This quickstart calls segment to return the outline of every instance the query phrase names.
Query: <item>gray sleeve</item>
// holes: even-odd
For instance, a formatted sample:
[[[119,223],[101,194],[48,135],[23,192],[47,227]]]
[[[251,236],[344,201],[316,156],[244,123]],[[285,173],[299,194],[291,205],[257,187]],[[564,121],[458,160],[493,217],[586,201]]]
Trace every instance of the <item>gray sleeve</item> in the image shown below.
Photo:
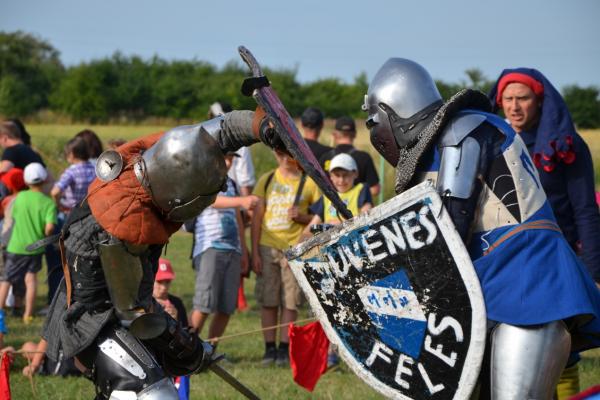
[[[254,115],[253,111],[244,111],[233,111],[226,114],[223,117],[220,124],[220,128],[214,132],[209,132],[217,141],[220,147],[224,153],[231,151],[235,151],[242,147],[251,145],[259,141],[253,134],[252,126]]]

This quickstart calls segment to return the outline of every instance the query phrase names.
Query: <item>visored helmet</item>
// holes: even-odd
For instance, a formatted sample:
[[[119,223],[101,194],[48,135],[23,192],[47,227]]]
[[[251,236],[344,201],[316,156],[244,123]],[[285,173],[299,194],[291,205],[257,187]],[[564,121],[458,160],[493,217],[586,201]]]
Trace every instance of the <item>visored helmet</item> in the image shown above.
[[[422,66],[411,60],[400,58],[390,58],[378,71],[369,86],[362,109],[368,112],[366,124],[371,134],[371,141],[374,146],[392,165],[396,165],[399,156],[398,147],[403,147],[411,145],[419,133],[418,124],[428,117],[432,111],[442,104],[442,98],[433,80],[429,74]]]
[[[166,214],[168,219],[174,221],[183,221],[195,217],[205,208],[213,203],[217,195],[225,185],[227,173],[223,154],[215,139],[209,135],[201,125],[178,127],[167,132],[155,144],[142,154],[141,158],[134,166],[136,176],[144,188],[148,191],[156,205]]]

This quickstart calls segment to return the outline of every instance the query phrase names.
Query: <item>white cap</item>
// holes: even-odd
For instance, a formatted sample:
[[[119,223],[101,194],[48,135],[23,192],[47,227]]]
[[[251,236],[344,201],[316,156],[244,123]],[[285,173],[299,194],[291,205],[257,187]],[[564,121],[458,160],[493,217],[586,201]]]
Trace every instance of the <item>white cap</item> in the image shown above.
[[[340,153],[332,158],[329,165],[329,171],[339,168],[349,171],[357,171],[357,165],[354,159],[349,155],[345,153]]]
[[[35,162],[37,163],[31,163],[26,166],[23,174],[24,178],[24,182],[29,185],[35,184],[39,184],[43,183],[46,179],[48,175],[47,171],[42,164]]]

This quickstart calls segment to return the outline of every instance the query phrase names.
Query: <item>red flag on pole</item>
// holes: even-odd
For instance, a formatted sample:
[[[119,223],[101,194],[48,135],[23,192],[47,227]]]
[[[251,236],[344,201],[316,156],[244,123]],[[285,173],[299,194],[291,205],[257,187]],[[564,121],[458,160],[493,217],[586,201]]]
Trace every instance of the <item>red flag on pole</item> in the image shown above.
[[[294,381],[308,390],[312,392],[320,377],[327,370],[327,358],[329,342],[319,322],[314,322],[300,327],[289,324],[289,347],[291,367]]]
[[[0,366],[0,399],[7,400],[11,399],[10,385],[9,378],[9,373],[11,362],[11,358],[8,353],[4,353],[1,357]]]

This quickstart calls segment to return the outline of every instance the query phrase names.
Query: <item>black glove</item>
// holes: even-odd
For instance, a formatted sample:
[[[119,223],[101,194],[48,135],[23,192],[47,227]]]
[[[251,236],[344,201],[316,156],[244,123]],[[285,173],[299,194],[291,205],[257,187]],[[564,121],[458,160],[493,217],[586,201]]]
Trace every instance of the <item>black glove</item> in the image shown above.
[[[281,151],[289,154],[285,145],[279,134],[274,126],[270,121],[268,117],[265,117],[261,123],[259,131],[260,140],[264,143],[270,147],[275,150]]]
[[[200,373],[206,371],[211,364],[220,360],[222,356],[215,356],[215,347],[209,343],[198,339],[201,343],[201,345],[203,352],[202,359],[200,363],[195,369],[194,373]]]

